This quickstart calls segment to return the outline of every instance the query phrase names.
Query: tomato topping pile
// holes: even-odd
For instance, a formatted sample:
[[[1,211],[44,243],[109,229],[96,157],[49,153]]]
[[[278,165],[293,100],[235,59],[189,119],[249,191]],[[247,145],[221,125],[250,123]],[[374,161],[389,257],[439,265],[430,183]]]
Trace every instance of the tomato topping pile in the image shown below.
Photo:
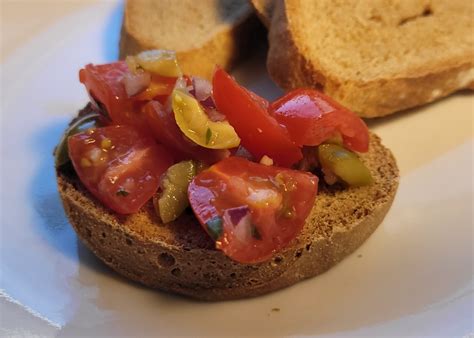
[[[371,181],[370,174],[352,151],[363,152],[368,151],[369,135],[365,123],[353,113],[322,93],[309,89],[293,90],[272,103],[241,86],[221,68],[216,68],[211,84],[203,79],[183,75],[173,51],[147,51],[118,62],[102,65],[86,65],[79,73],[80,80],[85,86],[98,113],[108,121],[105,127],[82,130],[68,130],[67,153],[79,178],[87,189],[107,207],[120,214],[137,213],[150,199],[161,200],[160,206],[177,205],[184,209],[189,203],[204,230],[216,241],[216,248],[234,260],[243,263],[255,263],[265,261],[294,240],[301,231],[313,206],[318,186],[318,177],[309,172],[298,170],[309,152],[313,158],[306,163],[321,164],[326,181],[342,179],[361,185]],[[182,191],[179,198],[185,198],[185,187],[189,187],[187,199],[168,201],[170,191]],[[185,165],[172,165],[184,161],[194,170],[177,170]],[[165,176],[167,196],[160,195]],[[329,146],[334,138],[342,139],[342,143]],[[237,156],[244,153],[257,162]],[[179,176],[181,172],[187,173],[182,181]],[[358,168],[357,175],[352,174],[352,168]],[[158,209],[159,214],[173,214]]]
[[[273,256],[275,252],[288,245],[300,232],[316,198],[318,178],[309,173],[271,166],[260,165],[239,157],[230,157],[212,166],[195,177],[189,186],[188,193],[190,203],[198,219],[206,231],[217,240],[217,248],[221,249],[227,256],[239,262],[246,263],[254,263],[263,261]]]

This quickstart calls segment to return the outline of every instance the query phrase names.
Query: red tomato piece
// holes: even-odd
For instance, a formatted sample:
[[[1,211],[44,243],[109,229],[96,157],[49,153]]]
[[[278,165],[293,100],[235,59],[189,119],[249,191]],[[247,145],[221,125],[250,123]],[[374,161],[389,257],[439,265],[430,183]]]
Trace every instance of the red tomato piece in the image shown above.
[[[143,107],[148,124],[152,131],[155,138],[162,144],[172,150],[176,160],[195,159],[202,161],[208,164],[213,164],[229,156],[230,154],[229,150],[220,150],[208,149],[200,146],[187,139],[183,134],[177,125],[173,113],[170,109],[165,109],[158,101],[151,101]]]
[[[368,151],[369,139],[369,135],[367,126],[361,118],[329,97],[318,91],[309,89],[297,89],[285,95],[271,104],[271,108],[273,115],[279,123],[286,127],[292,139],[298,145],[316,146],[339,133],[341,134],[344,144],[348,149],[360,152],[364,152]]]
[[[173,164],[172,157],[165,148],[157,144],[153,139],[144,136],[131,126],[109,126],[102,128],[96,128],[71,136],[68,140],[69,154],[76,172],[82,182],[90,192],[108,207],[118,213],[123,214],[128,214],[136,212],[151,198],[158,188],[160,176]]]
[[[290,166],[297,162],[303,157],[300,148],[294,144],[285,128],[279,125],[275,118],[270,115],[266,109],[267,101],[241,87],[233,78],[222,69],[218,68],[215,72],[213,78],[213,96],[217,109],[220,113],[224,114],[229,122],[234,128],[241,139],[241,143],[256,159],[260,159],[264,154],[270,157],[279,165],[286,166]]]
[[[201,225],[216,241],[216,247],[224,252],[227,256],[241,263],[255,263],[267,260],[298,236],[313,206],[317,191],[318,181],[317,177],[309,173],[271,166],[265,166],[237,157],[230,157],[206,169],[196,176],[188,187],[188,194],[191,206]]]

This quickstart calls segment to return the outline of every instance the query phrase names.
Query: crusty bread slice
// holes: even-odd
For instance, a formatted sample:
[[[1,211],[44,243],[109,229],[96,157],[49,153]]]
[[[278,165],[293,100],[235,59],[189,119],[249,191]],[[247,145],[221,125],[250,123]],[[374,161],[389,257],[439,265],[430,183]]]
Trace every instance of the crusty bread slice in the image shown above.
[[[463,88],[474,88],[474,7],[471,1],[459,0],[414,0],[410,1],[382,0],[373,1],[329,0],[308,1],[302,0],[275,1],[269,35],[269,49],[267,65],[271,77],[282,87],[287,89],[305,86],[317,87],[363,117],[377,117],[432,101]]]
[[[139,213],[127,216],[120,216],[107,209],[85,190],[72,169],[62,168],[57,171],[57,183],[66,214],[79,237],[101,260],[124,276],[148,286],[204,300],[223,300],[257,296],[279,289],[324,272],[360,246],[379,225],[392,204],[398,185],[399,178],[397,165],[390,151],[383,147],[378,137],[372,133],[369,152],[360,156],[369,168],[376,182],[371,186],[355,188],[328,187],[321,183],[315,204],[301,234],[285,249],[269,261],[252,265],[236,263],[214,248],[214,243],[201,227],[190,210],[184,214],[176,221],[165,225],[160,223],[150,202]]]
[[[260,25],[247,1],[239,0],[208,0],[204,1],[184,0],[128,0],[125,5],[120,42],[120,58],[124,58],[128,55],[132,55],[144,50],[155,49],[168,49],[176,51],[179,63],[185,73],[210,78],[216,64],[226,69],[231,68],[249,49],[248,47],[259,34]]]

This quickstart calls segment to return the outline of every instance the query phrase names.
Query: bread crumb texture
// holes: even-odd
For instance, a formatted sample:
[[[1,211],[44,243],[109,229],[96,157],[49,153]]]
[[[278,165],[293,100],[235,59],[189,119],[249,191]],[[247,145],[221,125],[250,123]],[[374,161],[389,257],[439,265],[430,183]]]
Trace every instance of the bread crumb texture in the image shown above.
[[[314,206],[301,234],[289,246],[267,262],[256,264],[241,264],[233,261],[214,248],[214,243],[203,230],[189,210],[176,221],[165,225],[160,223],[150,202],[139,213],[127,216],[121,216],[109,211],[87,192],[72,172],[58,172],[58,186],[67,216],[80,238],[101,260],[126,277],[151,287],[178,293],[205,300],[220,300],[255,296],[279,289],[323,272],[352,252],[371,234],[382,220],[392,203],[398,184],[398,170],[392,154],[382,146],[378,137],[372,134],[369,152],[361,155],[361,159],[369,168],[375,180],[373,186],[354,188],[332,187],[321,186]]]

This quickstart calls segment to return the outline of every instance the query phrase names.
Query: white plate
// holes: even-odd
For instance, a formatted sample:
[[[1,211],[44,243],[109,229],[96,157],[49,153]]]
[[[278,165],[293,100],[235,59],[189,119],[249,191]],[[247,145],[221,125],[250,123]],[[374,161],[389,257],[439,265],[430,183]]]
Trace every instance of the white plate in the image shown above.
[[[89,62],[99,63],[116,58],[120,11],[116,5],[105,2],[66,18],[22,47],[2,65],[1,166],[1,245],[2,333],[9,336],[50,335],[70,336],[87,335],[94,336],[117,335],[139,336],[150,335],[248,336],[277,335],[378,336],[430,335],[463,336],[473,332],[473,283],[472,220],[473,98],[471,94],[461,93],[421,109],[369,123],[393,151],[399,162],[402,178],[397,198],[386,219],[370,239],[355,253],[327,273],[276,293],[255,299],[216,303],[202,303],[147,289],[123,279],[107,268],[79,243],[64,215],[55,184],[52,151],[70,117],[86,103],[87,97],[78,80],[77,69]],[[237,74],[249,87],[271,99],[280,93],[265,74],[263,53],[244,65]]]

